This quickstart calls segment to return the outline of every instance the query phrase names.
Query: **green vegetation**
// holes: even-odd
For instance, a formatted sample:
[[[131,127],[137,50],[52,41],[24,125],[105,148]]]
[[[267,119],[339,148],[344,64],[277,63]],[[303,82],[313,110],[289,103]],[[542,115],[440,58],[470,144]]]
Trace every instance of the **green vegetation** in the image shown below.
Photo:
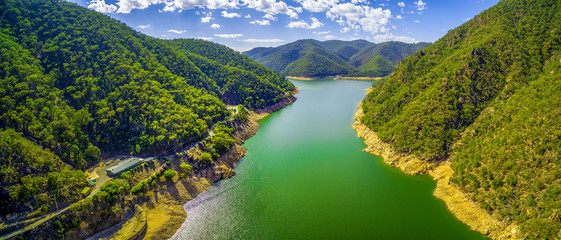
[[[455,171],[452,181],[458,185],[486,210],[501,219],[519,224],[523,233],[530,239],[553,239],[560,236],[561,222],[558,213],[561,209],[561,123],[561,38],[559,33],[561,24],[561,2],[553,0],[539,1],[504,0],[456,29],[451,31],[439,41],[403,60],[393,74],[369,94],[363,102],[365,115],[361,120],[378,133],[381,139],[392,144],[398,150],[416,155],[428,161],[449,158]]]
[[[294,90],[294,86],[284,78],[245,56],[223,46],[199,40],[180,39],[174,40],[161,40],[146,36],[119,22],[104,15],[65,1],[45,0],[4,0],[0,5],[0,149],[1,172],[0,211],[2,215],[35,209],[43,205],[52,210],[55,201],[75,202],[86,184],[83,170],[99,162],[101,153],[122,152],[159,154],[181,148],[204,138],[215,124],[231,116],[226,104],[242,104],[251,109],[268,106],[285,98],[285,92]],[[231,145],[231,138],[220,132],[212,140],[212,147],[221,152]],[[102,190],[96,198],[113,202],[117,194],[109,189]]]
[[[167,169],[169,170],[164,171],[164,177],[167,179],[172,179],[176,174],[177,173],[173,170],[171,169]]]
[[[184,162],[183,161],[180,165],[181,171],[181,175],[182,177],[186,177],[190,174],[193,173],[193,167],[191,165]]]
[[[389,42],[378,44],[371,43],[364,40],[357,40],[348,42],[336,40],[322,42],[308,39],[309,40],[301,40],[274,48],[256,48],[244,53],[245,54],[275,71],[276,71],[288,76],[315,77],[340,75],[360,77],[379,77],[388,75],[396,68],[399,61],[415,52],[428,46],[428,43],[409,44],[398,42]]]

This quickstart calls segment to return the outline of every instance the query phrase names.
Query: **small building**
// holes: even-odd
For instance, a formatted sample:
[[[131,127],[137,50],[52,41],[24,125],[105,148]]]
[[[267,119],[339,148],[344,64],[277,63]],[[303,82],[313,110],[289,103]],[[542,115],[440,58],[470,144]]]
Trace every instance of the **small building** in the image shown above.
[[[117,165],[107,169],[107,174],[110,176],[117,176],[121,173],[129,170],[133,168],[142,164],[142,159],[134,157],[132,157],[124,160],[118,163]]]
[[[89,180],[88,183],[91,187],[95,187],[96,183],[96,181],[94,180]]]

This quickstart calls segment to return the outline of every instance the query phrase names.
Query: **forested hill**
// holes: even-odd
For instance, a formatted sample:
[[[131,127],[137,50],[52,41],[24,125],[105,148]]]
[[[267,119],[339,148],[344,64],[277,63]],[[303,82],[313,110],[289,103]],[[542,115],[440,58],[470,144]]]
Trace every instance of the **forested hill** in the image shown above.
[[[267,67],[284,75],[288,76],[315,77],[340,75],[349,76],[376,77],[385,76],[389,74],[396,68],[399,61],[415,52],[428,46],[428,43],[409,44],[400,42],[388,42],[377,44],[362,40],[347,41],[333,40],[323,42],[310,39],[306,39],[273,48],[256,48],[243,53]]]
[[[378,133],[379,137],[401,151],[414,154],[423,159],[431,161],[449,158],[455,171],[453,181],[489,212],[503,220],[516,222],[530,238],[552,239],[560,236],[561,222],[561,0],[504,0],[452,31],[432,45],[403,60],[385,82],[375,88],[363,101],[364,115],[361,121]]]
[[[128,26],[104,15],[65,1],[43,0],[2,0],[0,6],[0,152],[0,208],[2,215],[9,209],[25,210],[24,203],[38,195],[43,199],[54,199],[53,192],[57,190],[57,198],[73,198],[72,194],[85,184],[85,175],[79,170],[98,162],[103,152],[160,153],[176,149],[202,138],[215,123],[231,116],[226,104],[243,104],[249,108],[260,108],[276,103],[295,87],[282,76],[267,69],[258,63],[223,46],[199,40],[160,40],[139,33]]]

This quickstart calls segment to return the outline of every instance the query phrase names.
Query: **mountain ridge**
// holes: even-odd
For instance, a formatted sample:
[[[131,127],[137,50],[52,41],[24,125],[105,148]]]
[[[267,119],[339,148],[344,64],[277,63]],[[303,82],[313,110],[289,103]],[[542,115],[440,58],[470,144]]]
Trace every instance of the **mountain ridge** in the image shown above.
[[[355,40],[351,41],[331,40],[322,42],[314,39],[303,39],[277,47],[265,48],[259,47],[242,53],[261,63],[267,67],[286,76],[309,77],[317,77],[341,75],[345,76],[364,77],[380,77],[388,75],[397,65],[399,61],[416,51],[425,48],[430,43],[422,43],[410,44],[398,42],[372,43],[365,40]]]

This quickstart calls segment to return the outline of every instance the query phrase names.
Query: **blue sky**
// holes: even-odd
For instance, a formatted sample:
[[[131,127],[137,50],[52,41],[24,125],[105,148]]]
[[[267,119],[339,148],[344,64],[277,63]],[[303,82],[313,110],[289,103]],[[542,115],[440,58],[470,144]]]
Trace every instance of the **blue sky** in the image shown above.
[[[199,38],[223,44],[238,51],[244,51],[257,47],[277,46],[302,39],[332,40],[330,39],[345,40],[363,39],[373,42],[383,42],[392,40],[407,42],[435,42],[448,31],[460,25],[498,2],[500,0],[68,0],[108,15],[125,23],[139,31],[151,36],[164,39],[183,38]]]

